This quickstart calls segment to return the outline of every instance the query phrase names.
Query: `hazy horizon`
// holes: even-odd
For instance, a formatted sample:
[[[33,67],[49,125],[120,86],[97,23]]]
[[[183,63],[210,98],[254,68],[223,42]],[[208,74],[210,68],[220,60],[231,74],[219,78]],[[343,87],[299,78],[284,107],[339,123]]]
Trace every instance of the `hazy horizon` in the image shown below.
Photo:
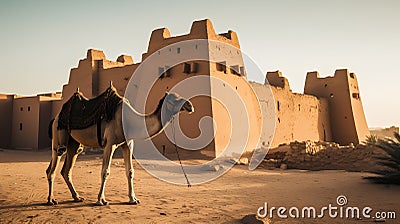
[[[242,50],[258,64],[263,72],[279,70],[287,77],[293,91],[302,93],[307,71],[319,71],[321,77],[332,75],[336,69],[345,68],[357,74],[365,113],[369,127],[400,126],[398,115],[400,110],[400,103],[396,98],[396,83],[400,83],[400,68],[397,64],[400,58],[400,1],[393,1],[296,1],[292,0],[276,1],[253,1],[252,3],[240,1],[219,2],[215,1],[167,1],[137,2],[126,1],[115,3],[107,1],[71,1],[65,2],[43,1],[0,1],[0,27],[2,31],[0,79],[0,93],[15,93],[21,95],[34,95],[41,93],[61,91],[62,85],[67,83],[70,69],[78,66],[79,60],[85,58],[87,49],[91,48],[103,50],[109,60],[116,60],[117,56],[123,54],[131,55],[136,63],[141,61],[141,54],[147,51],[147,46],[151,32],[156,28],[167,27],[173,36],[189,33],[192,21],[210,18],[217,33],[221,33],[230,30],[237,32]],[[249,73],[249,79],[264,82],[258,77],[252,77]]]

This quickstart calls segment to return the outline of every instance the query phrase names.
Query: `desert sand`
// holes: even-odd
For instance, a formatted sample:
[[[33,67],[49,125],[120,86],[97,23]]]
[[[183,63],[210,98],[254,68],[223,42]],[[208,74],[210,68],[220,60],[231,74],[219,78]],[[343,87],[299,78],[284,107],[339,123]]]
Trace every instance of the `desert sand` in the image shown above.
[[[311,206],[318,208],[331,204],[336,205],[336,198],[340,195],[345,195],[348,200],[348,205],[362,207],[368,206],[377,211],[395,211],[397,216],[400,214],[400,186],[372,184],[361,178],[372,174],[337,170],[321,171],[289,170],[269,170],[261,166],[253,171],[249,171],[246,165],[238,165],[221,177],[211,182],[191,187],[181,186],[170,184],[157,179],[149,174],[135,162],[135,193],[142,203],[138,205],[129,205],[124,203],[128,200],[127,193],[127,185],[122,157],[115,156],[112,163],[111,175],[106,188],[106,197],[110,204],[102,207],[94,206],[100,184],[101,155],[81,155],[78,159],[74,171],[74,183],[78,191],[86,200],[81,203],[73,202],[67,187],[58,171],[55,184],[55,196],[60,204],[53,206],[46,206],[47,190],[47,182],[45,171],[50,160],[50,151],[36,152],[28,152],[8,150],[0,150],[0,223],[241,223],[241,219],[247,214],[256,214],[258,208],[262,206],[267,202],[269,206],[275,206],[298,207]],[[379,221],[383,220],[365,219],[334,219],[327,217],[320,219],[280,219],[275,216],[269,221],[273,223],[361,223]],[[396,221],[385,219],[386,223],[399,223],[399,217]]]

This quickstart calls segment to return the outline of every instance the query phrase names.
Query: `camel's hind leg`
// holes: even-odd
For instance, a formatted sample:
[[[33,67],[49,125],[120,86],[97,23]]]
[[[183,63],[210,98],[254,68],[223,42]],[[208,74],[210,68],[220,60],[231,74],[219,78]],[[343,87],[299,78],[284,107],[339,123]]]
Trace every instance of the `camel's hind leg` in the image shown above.
[[[122,150],[124,159],[126,174],[128,182],[128,188],[129,204],[136,204],[140,203],[138,199],[135,196],[134,189],[133,185],[134,171],[132,163],[133,143],[134,145],[133,141],[128,142],[130,143],[126,143],[122,146]]]
[[[82,202],[85,198],[80,197],[78,193],[76,191],[73,184],[72,179],[72,173],[74,165],[80,150],[79,151],[80,144],[70,137],[68,144],[66,157],[65,160],[64,164],[62,168],[61,173],[69,189],[74,200],[74,201],[78,202]]]
[[[100,190],[98,196],[98,200],[96,203],[96,205],[107,205],[108,203],[105,198],[105,192],[104,194],[106,182],[110,175],[110,170],[111,160],[114,152],[116,148],[116,146],[109,143],[107,143],[104,149],[103,156],[102,168],[101,175],[101,185]]]
[[[47,201],[47,204],[50,205],[58,204],[57,200],[55,198],[54,200],[53,190],[55,175],[55,170],[56,170],[61,158],[61,156],[59,156],[56,150],[57,149],[52,149],[52,158],[50,162],[49,166],[46,171],[48,181],[49,189]]]

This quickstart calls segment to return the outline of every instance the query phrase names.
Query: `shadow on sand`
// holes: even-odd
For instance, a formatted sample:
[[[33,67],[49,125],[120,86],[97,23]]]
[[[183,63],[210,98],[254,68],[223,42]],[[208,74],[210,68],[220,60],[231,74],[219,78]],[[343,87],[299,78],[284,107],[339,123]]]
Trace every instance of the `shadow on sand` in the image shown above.
[[[64,209],[80,208],[85,207],[105,207],[117,205],[127,205],[132,206],[134,205],[127,203],[129,202],[109,202],[109,204],[105,206],[99,206],[97,205],[93,202],[84,202],[66,201],[62,201],[64,202],[60,202],[56,205],[48,205],[45,203],[31,203],[15,205],[8,205],[0,206],[0,211],[4,210],[23,211],[41,211],[45,210]]]

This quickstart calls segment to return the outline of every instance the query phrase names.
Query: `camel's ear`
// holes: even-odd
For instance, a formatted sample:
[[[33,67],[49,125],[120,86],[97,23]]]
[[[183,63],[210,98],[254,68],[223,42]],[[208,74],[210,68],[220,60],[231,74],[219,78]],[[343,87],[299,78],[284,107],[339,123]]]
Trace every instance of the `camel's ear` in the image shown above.
[[[167,90],[165,93],[165,95],[166,97],[169,93]]]
[[[110,83],[110,87],[113,87],[113,81],[111,79]]]

